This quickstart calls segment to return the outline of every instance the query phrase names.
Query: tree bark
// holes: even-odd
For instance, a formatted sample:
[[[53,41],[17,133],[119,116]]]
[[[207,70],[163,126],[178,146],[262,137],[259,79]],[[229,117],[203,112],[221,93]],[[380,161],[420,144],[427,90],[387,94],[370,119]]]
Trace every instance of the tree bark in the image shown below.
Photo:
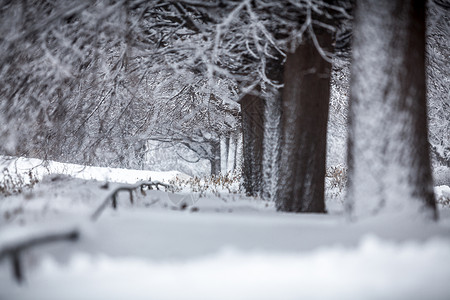
[[[233,155],[233,168],[232,166],[233,171],[240,169],[238,170],[240,170],[242,166],[242,133],[240,129],[239,131],[234,134],[233,137],[234,150]]]
[[[212,176],[218,175],[221,170],[221,159],[220,144],[220,140],[216,141],[211,141],[212,155],[210,162],[211,171],[210,172]]]
[[[280,122],[281,112],[280,89],[276,89],[272,88],[271,90],[265,91],[264,96],[266,98],[265,115],[264,150],[263,161],[263,175],[262,198],[265,200],[274,200],[278,182],[277,183],[277,178],[279,166],[280,142]]]
[[[230,135],[226,135],[224,139],[224,158],[225,158],[223,162],[223,171],[225,175],[229,170],[229,163],[230,145]]]
[[[243,156],[244,160],[243,165],[243,185],[248,196],[255,196],[259,195],[261,191],[262,177],[263,140],[264,136],[264,103],[262,98],[258,95],[249,94],[243,96],[240,101],[241,106],[242,118],[243,146]],[[259,93],[260,92],[255,89],[255,93]]]
[[[326,164],[326,143],[327,123],[329,107],[331,68],[331,64],[321,56],[312,39],[308,37],[302,44],[298,46],[294,53],[288,53],[284,69],[284,86],[282,93],[281,140],[281,152],[278,181],[278,188],[276,194],[276,205],[278,210],[292,212],[325,212],[324,189],[324,184]],[[331,47],[332,34],[325,31],[316,31],[316,37],[321,46],[328,51]]]
[[[232,133],[229,138],[229,142],[228,161],[227,163],[228,167],[228,171],[234,172],[236,164],[235,160],[236,158],[237,142],[236,133]]]
[[[346,209],[351,217],[361,217],[383,213],[392,213],[415,214],[422,210],[427,211],[433,218],[437,218],[433,189],[429,155],[427,127],[425,71],[425,1],[382,0],[378,1],[362,0],[357,2],[354,30],[353,58],[349,115],[348,173],[349,179]]]

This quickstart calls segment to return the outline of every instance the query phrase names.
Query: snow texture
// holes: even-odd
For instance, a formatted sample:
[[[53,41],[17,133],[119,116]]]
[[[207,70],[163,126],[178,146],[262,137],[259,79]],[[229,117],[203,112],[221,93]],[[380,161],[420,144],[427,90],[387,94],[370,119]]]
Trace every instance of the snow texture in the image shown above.
[[[354,250],[341,247],[324,248],[312,253],[269,253],[260,251],[247,253],[231,249],[222,250],[216,254],[181,262],[162,262],[129,257],[114,258],[103,255],[92,256],[79,253],[74,255],[64,267],[59,264],[53,259],[47,257],[40,262],[29,283],[22,287],[10,283],[9,288],[2,287],[0,294],[6,299],[58,299],[266,299],[338,299],[444,299],[450,295],[450,290],[446,279],[450,277],[450,245],[440,240],[433,240],[422,245],[411,243],[398,245],[368,236]]]
[[[108,190],[104,188],[104,181],[88,180],[51,174],[46,176],[30,191],[0,199],[0,251],[10,245],[47,232],[55,232],[76,228],[82,233],[78,242],[61,242],[37,247],[22,253],[26,282],[20,286],[12,279],[9,260],[0,260],[0,299],[273,299],[342,299],[447,299],[450,295],[447,279],[450,275],[450,210],[442,207],[440,223],[425,222],[421,219],[377,217],[349,224],[341,213],[299,215],[276,212],[273,203],[256,198],[222,192],[201,196],[186,188],[176,193],[148,190],[145,195],[138,193],[133,205],[128,202],[127,193],[118,196],[118,210],[107,209],[95,223],[88,218],[114,187],[122,184],[110,182]],[[147,179],[147,173],[142,171],[101,168],[86,168],[77,173],[82,178],[104,177],[112,174],[124,180],[131,178]],[[154,179],[164,179],[167,173],[152,173]],[[76,169],[71,165],[59,164],[63,170]],[[437,187],[437,191],[447,192],[449,187]],[[24,166],[25,159],[20,159],[19,165]]]

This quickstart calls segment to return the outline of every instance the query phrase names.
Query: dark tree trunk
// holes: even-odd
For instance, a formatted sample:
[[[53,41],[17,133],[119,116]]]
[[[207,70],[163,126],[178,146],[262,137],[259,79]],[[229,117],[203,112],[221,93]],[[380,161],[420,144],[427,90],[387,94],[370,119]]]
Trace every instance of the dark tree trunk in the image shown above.
[[[276,204],[278,210],[292,212],[325,212],[324,195],[324,185],[326,162],[326,143],[327,123],[329,107],[331,68],[331,64],[322,57],[310,37],[305,38],[304,42],[296,49],[295,53],[288,53],[284,69],[284,86],[282,93],[281,140],[281,155],[279,168],[278,187],[276,194]],[[323,48],[330,50],[332,39],[331,33],[317,30],[316,35],[318,41]]]
[[[211,174],[212,175],[217,175],[219,174],[221,169],[220,140],[216,141],[211,141],[212,156],[210,160]]]
[[[422,210],[428,211],[432,217],[437,218],[434,198],[428,146],[425,73],[425,1],[380,0],[382,1],[362,0],[357,2],[354,30],[353,58],[349,120],[348,174],[349,178],[347,210],[353,218],[382,213],[392,213],[415,214]]]
[[[244,160],[243,165],[243,185],[248,196],[256,196],[261,192],[262,176],[263,139],[264,137],[264,101],[259,95],[247,94],[240,99],[242,118],[243,144],[243,156]]]
[[[229,169],[229,163],[230,145],[230,139],[231,139],[230,135],[227,135],[225,138],[224,144],[225,146],[225,156],[224,169],[225,173],[227,173]]]

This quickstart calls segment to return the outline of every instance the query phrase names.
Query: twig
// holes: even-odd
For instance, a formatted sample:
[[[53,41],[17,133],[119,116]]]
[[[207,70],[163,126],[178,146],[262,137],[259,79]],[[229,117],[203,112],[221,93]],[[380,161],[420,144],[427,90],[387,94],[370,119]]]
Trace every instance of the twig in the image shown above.
[[[96,221],[100,215],[105,209],[111,201],[113,209],[117,209],[117,196],[120,191],[128,191],[130,196],[130,201],[133,205],[133,191],[139,188],[141,189],[145,187],[151,188],[154,187],[159,190],[159,186],[162,186],[167,189],[171,188],[173,186],[157,181],[141,181],[134,184],[122,185],[116,188],[107,195],[105,199],[101,204],[95,211],[91,216],[91,220]]]
[[[79,237],[79,231],[75,229],[70,231],[61,233],[52,233],[40,236],[30,238],[21,242],[18,242],[14,244],[4,246],[0,251],[0,260],[9,256],[11,260],[13,275],[17,282],[19,283],[23,282],[24,278],[23,268],[20,257],[22,252],[28,249],[36,246],[54,242],[57,241],[62,241],[66,240],[71,241],[76,241]]]

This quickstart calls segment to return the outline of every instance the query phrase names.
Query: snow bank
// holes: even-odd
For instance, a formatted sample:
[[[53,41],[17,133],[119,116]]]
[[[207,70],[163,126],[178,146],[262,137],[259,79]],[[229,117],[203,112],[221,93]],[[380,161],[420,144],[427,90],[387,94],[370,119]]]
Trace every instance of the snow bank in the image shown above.
[[[450,242],[438,239],[431,240],[423,244],[413,243],[393,244],[371,236],[363,239],[358,247],[351,249],[340,247],[323,248],[312,252],[289,254],[254,252],[248,253],[228,249],[213,255],[194,260],[170,262],[159,262],[137,258],[122,258],[116,259],[106,256],[95,257],[82,254],[75,255],[65,267],[48,258],[33,272],[25,286],[19,287],[9,279],[0,280],[0,299],[219,299],[395,299],[450,299],[450,287],[447,282],[450,277]]]
[[[7,169],[11,175],[16,175],[21,176],[27,180],[30,169],[34,176],[40,179],[49,174],[61,174],[68,175],[73,177],[87,180],[92,179],[102,181],[107,181],[125,183],[134,183],[143,180],[155,180],[165,182],[172,180],[178,177],[182,179],[188,179],[190,176],[177,171],[156,172],[156,171],[137,170],[114,168],[97,167],[51,161],[43,161],[39,159],[25,158],[16,158],[10,159],[1,157],[0,165],[3,169]],[[0,180],[3,175],[0,174]]]

